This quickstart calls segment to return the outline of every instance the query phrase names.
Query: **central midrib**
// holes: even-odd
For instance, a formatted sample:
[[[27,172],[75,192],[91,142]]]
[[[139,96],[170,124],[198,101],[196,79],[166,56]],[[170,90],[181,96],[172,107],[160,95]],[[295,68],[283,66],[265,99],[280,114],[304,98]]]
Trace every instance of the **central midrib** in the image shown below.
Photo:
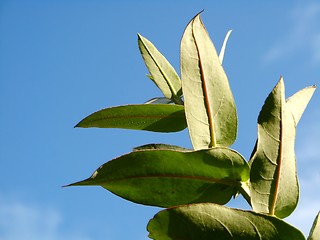
[[[201,58],[199,47],[194,33],[194,31],[192,28],[192,33],[197,51],[199,62],[200,72],[204,98],[205,106],[208,118],[209,125],[210,139],[209,148],[212,148],[216,146],[216,142],[214,128],[213,120],[213,116],[210,104],[208,93],[207,85],[205,77],[204,70],[202,63]]]

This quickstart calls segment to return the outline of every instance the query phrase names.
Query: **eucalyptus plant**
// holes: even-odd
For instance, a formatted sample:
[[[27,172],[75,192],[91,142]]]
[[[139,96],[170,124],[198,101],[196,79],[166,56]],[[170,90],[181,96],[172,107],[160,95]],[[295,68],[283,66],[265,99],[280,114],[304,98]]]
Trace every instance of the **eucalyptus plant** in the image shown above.
[[[125,199],[136,203],[166,208],[155,215],[149,222],[147,228],[150,238],[160,240],[172,239],[176,240],[223,239],[265,239],[298,240],[306,239],[300,231],[283,220],[295,210],[298,202],[299,188],[296,170],[296,159],[294,150],[296,127],[305,109],[315,90],[315,86],[304,88],[286,100],[284,82],[282,77],[267,97],[258,117],[258,137],[251,156],[248,161],[237,151],[230,148],[237,136],[237,114],[236,107],[227,76],[222,66],[226,44],[231,31],[227,34],[219,56],[198,14],[190,21],[185,30],[181,42],[181,79],[172,66],[150,41],[138,33],[138,45],[144,61],[150,73],[149,77],[163,93],[164,97],[156,97],[142,104],[113,107],[100,110],[88,116],[78,123],[76,127],[120,128],[158,132],[176,132],[188,128],[193,150],[166,144],[152,144],[136,147],[129,153],[114,159],[102,165],[87,179],[68,185],[73,186],[98,185]],[[229,208],[224,205],[233,197],[241,194],[251,207],[251,211]],[[309,240],[320,240],[319,212],[310,231]]]

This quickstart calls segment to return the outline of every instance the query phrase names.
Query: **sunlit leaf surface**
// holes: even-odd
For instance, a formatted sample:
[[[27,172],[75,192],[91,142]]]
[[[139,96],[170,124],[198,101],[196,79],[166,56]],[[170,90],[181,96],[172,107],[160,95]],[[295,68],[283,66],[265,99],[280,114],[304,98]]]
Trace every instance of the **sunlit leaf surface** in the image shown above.
[[[302,116],[302,115],[306,108],[313,95],[316,88],[315,86],[309,86],[299,91],[290,97],[286,100],[287,106],[293,116],[295,123],[296,127],[297,126]],[[256,144],[251,155],[249,163],[251,166],[252,158],[252,157],[256,151]]]
[[[319,212],[316,217],[313,223],[313,225],[310,231],[310,233],[308,239],[309,240],[319,240],[320,238],[320,212]]]
[[[194,204],[176,207],[161,211],[150,221],[147,228],[149,232],[149,237],[156,240],[210,240],[212,239],[223,240],[305,240],[303,234],[297,229],[283,221],[275,217],[270,216],[247,211],[232,209],[219,205],[207,203],[201,204]]]
[[[166,59],[149,40],[139,34],[138,35],[138,45],[143,58],[146,65],[150,73],[150,77],[163,93],[165,97],[171,99],[175,102],[179,104],[183,104],[181,98],[182,92],[181,85],[181,81],[178,75],[170,63]]]
[[[295,122],[296,126],[297,125],[301,118],[303,113],[312,97],[316,88],[315,86],[309,86],[311,87],[307,87],[299,91],[289,98],[287,100],[287,105],[291,112],[294,118]]]
[[[162,207],[169,207],[182,204],[201,202],[213,202],[221,204],[227,203],[241,184],[241,181],[247,181],[249,178],[249,168],[245,159],[236,151],[225,148],[215,148],[208,150],[203,150],[188,152],[181,152],[174,150],[146,150],[136,151],[120,157],[106,163],[96,170],[91,177],[83,181],[72,184],[72,186],[91,185],[96,185],[101,186],[118,195],[124,198],[137,203]]]
[[[172,132],[181,131],[187,127],[185,118],[184,107],[179,105],[157,104],[142,104],[140,105],[130,105],[114,107],[103,109],[92,114],[80,121],[75,127],[90,128],[88,127],[107,128],[118,128],[138,130],[144,130],[158,132]]]
[[[236,108],[227,77],[223,69],[215,48],[198,14],[188,25],[183,35],[181,42],[181,69],[182,83],[186,115],[190,137],[194,148],[197,149],[204,149],[219,146],[230,146],[235,141],[237,132],[237,119]]]
[[[275,87],[266,100],[258,117],[258,134],[257,149],[251,160],[251,173],[250,177],[251,185],[251,199],[253,210],[258,212],[267,213],[283,218],[288,216],[292,213],[296,206],[298,201],[299,193],[298,181],[296,171],[296,164],[294,148],[296,125],[291,111],[286,104],[283,79],[281,78],[279,82]]]
[[[222,65],[224,57],[226,47],[229,37],[232,31],[233,30],[229,30],[226,35],[222,46],[219,54],[219,59]]]

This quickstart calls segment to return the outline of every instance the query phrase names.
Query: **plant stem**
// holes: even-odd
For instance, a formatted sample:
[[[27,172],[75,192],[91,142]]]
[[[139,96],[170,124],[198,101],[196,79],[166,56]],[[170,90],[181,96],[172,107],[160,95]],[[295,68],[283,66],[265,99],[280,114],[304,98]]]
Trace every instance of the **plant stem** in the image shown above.
[[[249,184],[251,183],[248,182],[241,182],[241,185],[239,189],[240,192],[244,198],[250,206],[251,207],[252,207],[251,202],[251,201]]]

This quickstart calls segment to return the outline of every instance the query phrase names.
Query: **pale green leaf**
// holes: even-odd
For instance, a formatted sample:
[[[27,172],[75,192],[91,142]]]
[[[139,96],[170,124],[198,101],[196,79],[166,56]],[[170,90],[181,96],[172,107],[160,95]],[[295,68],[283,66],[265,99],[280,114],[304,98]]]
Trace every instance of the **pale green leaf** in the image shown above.
[[[232,31],[233,30],[229,30],[227,33],[222,46],[219,54],[219,58],[221,65],[223,62],[224,56],[227,43],[230,35]]]
[[[299,91],[286,100],[287,106],[288,108],[291,112],[295,121],[295,122],[296,127],[301,118],[303,113],[305,110],[316,88],[315,86],[309,86]],[[256,143],[255,146],[252,152],[249,163],[251,166],[251,161],[253,156],[256,151]]]
[[[149,100],[146,102],[144,103],[147,104],[167,104],[172,103],[172,100],[165,97],[155,97],[157,98],[153,98]]]
[[[320,212],[319,212],[316,217],[313,223],[313,225],[310,231],[310,233],[308,239],[309,240],[319,240],[320,238]]]
[[[154,150],[136,151],[120,157],[106,163],[96,170],[91,177],[83,181],[72,184],[72,186],[91,185],[96,185],[101,186],[121,197],[137,203],[162,207],[169,207],[182,204],[201,202],[213,202],[221,204],[227,203],[241,184],[241,181],[247,181],[249,178],[249,168],[247,163],[243,157],[235,151],[225,148],[215,148],[208,150],[202,150],[190,152],[180,152],[176,150]]]
[[[256,213],[255,212],[232,209],[219,205],[206,203],[194,204],[176,207],[160,211],[150,220],[147,228],[149,232],[149,238],[156,240],[211,240],[215,239],[220,240],[306,240],[300,231],[287,223],[275,217]]]
[[[291,111],[295,121],[296,125],[297,125],[300,119],[310,100],[313,95],[316,88],[315,86],[309,86],[311,87],[307,87],[299,91],[289,98],[287,100],[287,105],[290,110]]]
[[[293,211],[297,205],[299,194],[299,189],[296,171],[296,163],[294,150],[295,134],[296,131],[294,119],[290,109],[286,105],[283,79],[282,77],[266,100],[258,117],[258,133],[257,150],[253,156],[251,162],[251,172],[250,176],[251,186],[251,202],[254,211],[274,215],[283,218],[289,216]]]
[[[143,104],[139,105],[129,105],[114,107],[103,109],[92,114],[80,121],[75,127],[90,128],[88,127],[107,128],[118,128],[138,130],[144,130],[158,132],[173,132],[180,131],[186,128],[186,122],[185,118],[184,107],[180,105],[156,104],[152,105],[148,104]]]
[[[138,35],[138,45],[143,58],[146,65],[150,73],[151,77],[150,77],[163,93],[165,97],[171,99],[178,104],[183,104],[181,98],[182,92],[181,85],[181,81],[178,75],[172,66],[167,60],[157,49],[149,40],[139,34]]]
[[[197,149],[204,149],[219,146],[229,146],[235,142],[237,131],[237,118],[236,109],[233,96],[229,84],[227,77],[223,69],[215,48],[200,18],[199,14],[187,25],[181,41],[181,69],[182,83],[186,115],[190,137],[194,148]]]

